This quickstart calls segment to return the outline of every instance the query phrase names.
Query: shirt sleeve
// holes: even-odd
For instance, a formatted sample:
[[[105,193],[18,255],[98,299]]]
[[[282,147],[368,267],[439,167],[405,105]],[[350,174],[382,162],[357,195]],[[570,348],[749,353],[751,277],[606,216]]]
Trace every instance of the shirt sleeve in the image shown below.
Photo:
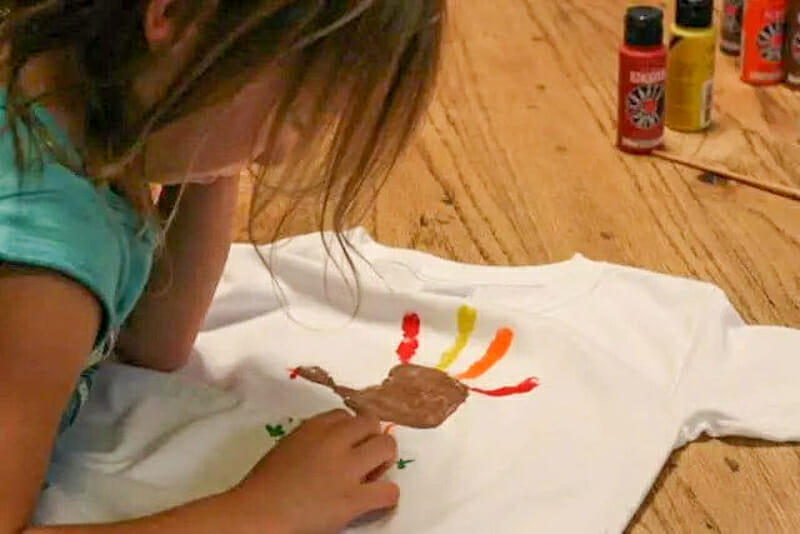
[[[94,294],[102,306],[103,314],[102,326],[97,338],[98,344],[104,340],[110,324],[114,322],[115,299],[121,266],[119,235],[115,230],[108,205],[103,201],[95,187],[85,179],[56,164],[45,164],[41,171],[20,176],[0,176],[0,261],[17,265],[50,269],[71,278],[85,287]]]
[[[765,439],[773,441],[800,441],[800,330],[774,326],[753,326],[745,324],[722,291],[715,287],[709,289],[705,304],[706,314],[699,323],[686,364],[682,392],[688,402],[684,431],[684,443],[703,433],[716,437],[737,436]]]

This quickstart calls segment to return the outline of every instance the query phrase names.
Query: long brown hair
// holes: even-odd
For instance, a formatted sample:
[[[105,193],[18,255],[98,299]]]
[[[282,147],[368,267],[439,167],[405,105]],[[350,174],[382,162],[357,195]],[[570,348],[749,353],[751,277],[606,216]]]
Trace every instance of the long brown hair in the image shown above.
[[[189,112],[234,94],[259,68],[274,61],[286,68],[286,89],[269,116],[269,140],[274,142],[296,114],[301,102],[312,102],[311,113],[303,112],[304,139],[277,168],[254,170],[256,181],[250,212],[250,223],[281,195],[285,213],[277,219],[275,236],[296,210],[300,199],[316,198],[320,229],[333,229],[344,247],[341,235],[364,195],[374,194],[401,152],[425,108],[438,65],[446,0],[218,0],[216,12],[201,29],[201,41],[195,57],[166,93],[139,121],[128,120],[125,110],[138,66],[148,50],[142,23],[145,0],[5,0],[0,36],[7,74],[6,125],[15,142],[17,163],[21,167],[32,154],[20,141],[30,134],[44,150],[51,146],[19,87],[20,72],[35,56],[48,51],[67,50],[76,56],[83,80],[75,89],[87,99],[86,137],[103,156],[103,179],[112,182],[142,154],[152,133]],[[183,10],[190,13],[198,5],[188,0]],[[284,202],[287,194],[295,200]]]

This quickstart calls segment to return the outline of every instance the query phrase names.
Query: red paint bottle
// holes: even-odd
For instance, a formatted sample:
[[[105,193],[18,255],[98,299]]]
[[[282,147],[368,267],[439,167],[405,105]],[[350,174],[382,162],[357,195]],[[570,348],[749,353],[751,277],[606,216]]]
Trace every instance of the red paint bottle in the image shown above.
[[[628,9],[625,20],[625,41],[620,50],[619,77],[618,147],[624,151],[641,154],[650,152],[663,144],[665,104],[665,87],[667,60],[667,52],[663,42],[663,13],[660,9],[649,6],[636,6]]]

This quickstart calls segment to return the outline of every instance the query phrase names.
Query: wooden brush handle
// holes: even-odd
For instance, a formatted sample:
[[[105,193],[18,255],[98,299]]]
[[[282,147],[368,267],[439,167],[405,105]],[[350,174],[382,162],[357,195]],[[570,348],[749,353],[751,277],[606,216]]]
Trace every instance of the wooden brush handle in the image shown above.
[[[680,164],[702,171],[714,174],[724,178],[784,197],[800,201],[800,189],[787,186],[780,184],[758,180],[749,176],[714,165],[693,160],[660,150],[655,150],[652,155],[661,159]]]

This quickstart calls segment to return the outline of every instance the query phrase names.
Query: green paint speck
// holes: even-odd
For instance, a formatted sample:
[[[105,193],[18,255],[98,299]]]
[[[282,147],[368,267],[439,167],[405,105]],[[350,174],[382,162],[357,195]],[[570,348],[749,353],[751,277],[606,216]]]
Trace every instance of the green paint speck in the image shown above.
[[[401,459],[399,459],[396,463],[398,469],[401,470],[405,470],[408,465],[409,464],[414,462],[415,460],[411,459],[407,460]]]
[[[272,425],[268,424],[264,427],[268,433],[270,437],[278,439],[285,437],[286,433],[282,425],[278,424],[279,425]]]

